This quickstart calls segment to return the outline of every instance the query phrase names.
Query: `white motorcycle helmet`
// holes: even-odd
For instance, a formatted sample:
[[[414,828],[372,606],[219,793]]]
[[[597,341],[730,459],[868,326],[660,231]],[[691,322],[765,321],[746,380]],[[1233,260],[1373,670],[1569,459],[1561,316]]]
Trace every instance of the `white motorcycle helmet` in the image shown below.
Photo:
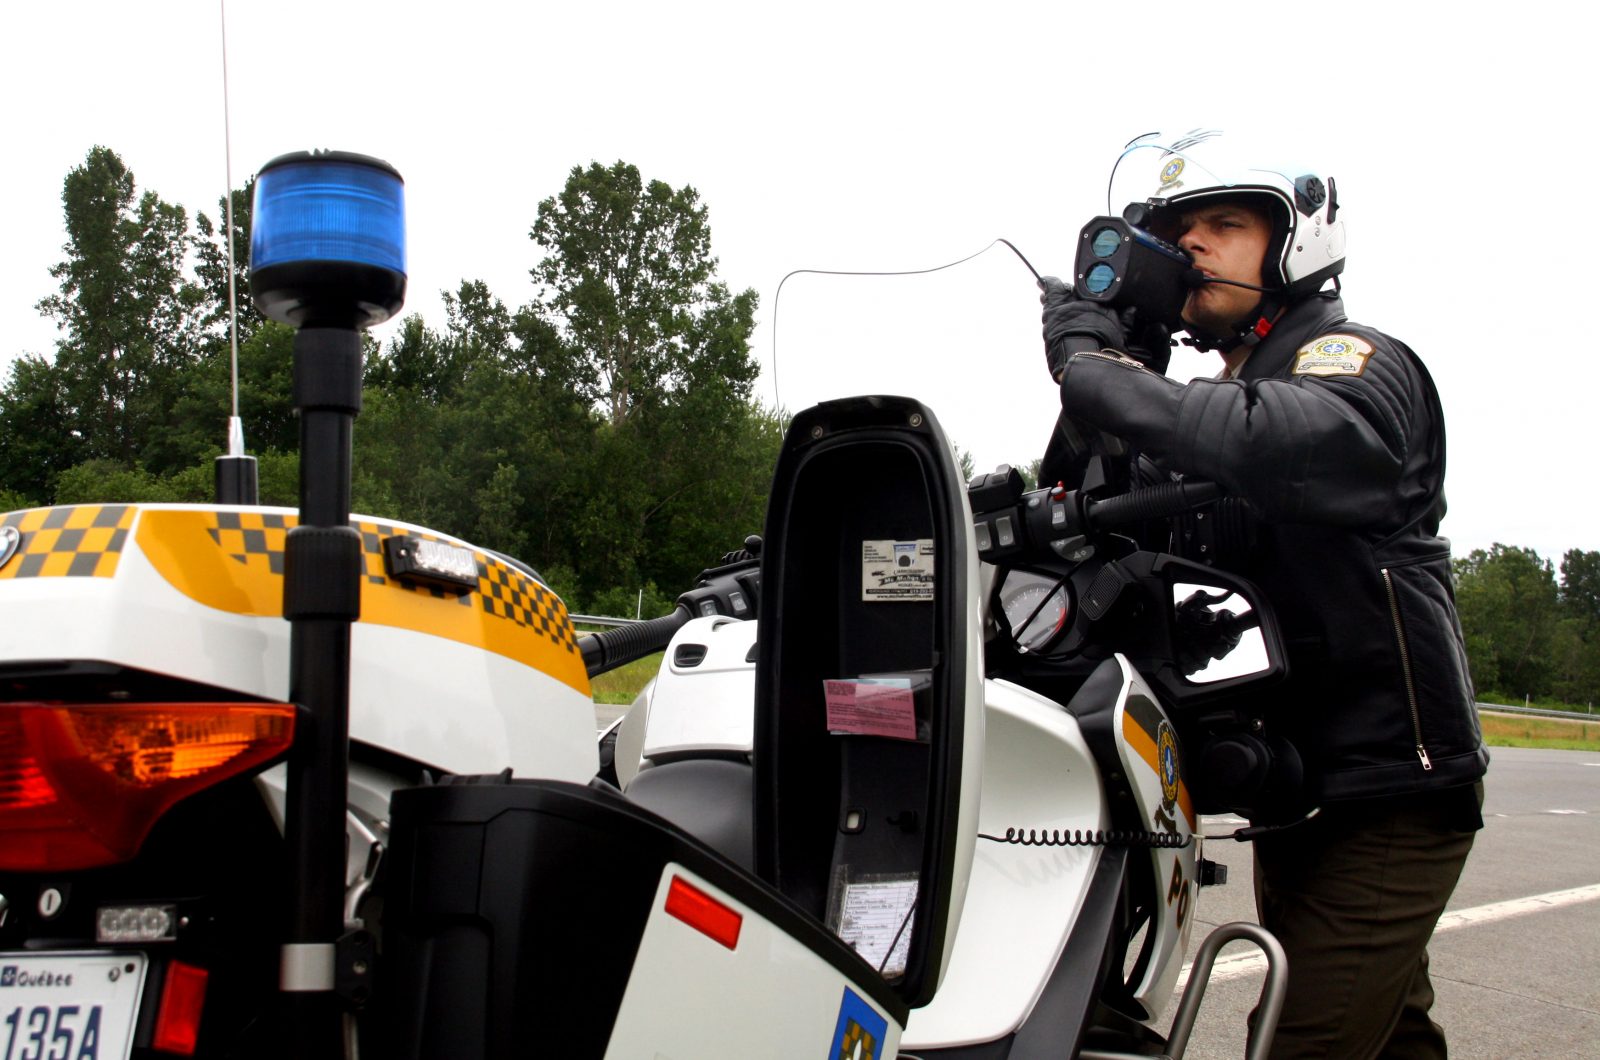
[[[1308,168],[1266,166],[1244,145],[1216,130],[1199,129],[1180,134],[1149,133],[1129,142],[1113,168],[1108,191],[1108,213],[1122,215],[1128,206],[1143,206],[1154,234],[1163,235],[1161,219],[1195,207],[1205,198],[1258,198],[1268,204],[1274,222],[1274,241],[1263,263],[1263,282],[1282,304],[1313,294],[1344,269],[1346,230],[1340,218],[1334,180]]]

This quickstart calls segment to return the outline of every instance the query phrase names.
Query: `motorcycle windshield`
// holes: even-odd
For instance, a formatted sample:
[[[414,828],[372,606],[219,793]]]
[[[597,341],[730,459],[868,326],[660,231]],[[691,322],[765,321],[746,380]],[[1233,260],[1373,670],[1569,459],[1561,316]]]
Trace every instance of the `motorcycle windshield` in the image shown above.
[[[755,337],[763,358],[762,398],[791,416],[823,401],[857,395],[898,395],[917,399],[933,412],[959,455],[971,458],[964,471],[989,471],[1002,462],[1026,471],[1043,453],[1059,411],[1059,391],[1048,373],[1041,333],[1041,309],[1036,279],[1010,249],[998,242],[960,265],[918,275],[838,275],[804,270],[789,274],[778,290],[766,334]],[[1070,276],[1071,248],[1022,245],[1041,272],[1053,269]],[[897,255],[888,252],[883,259],[893,266]]]

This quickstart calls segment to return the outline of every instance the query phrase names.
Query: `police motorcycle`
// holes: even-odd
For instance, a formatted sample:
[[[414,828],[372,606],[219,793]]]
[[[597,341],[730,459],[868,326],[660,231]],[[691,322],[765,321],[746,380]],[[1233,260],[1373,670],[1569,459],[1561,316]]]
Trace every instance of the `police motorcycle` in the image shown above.
[[[361,329],[394,314],[404,296],[403,181],[387,164],[326,151],[282,156],[259,171],[252,249],[252,294],[266,315],[293,324],[303,473],[299,511],[242,503],[81,505],[0,516],[0,598],[10,619],[0,661],[0,1057],[213,1056],[483,1056],[896,1055],[913,1010],[927,1026],[973,1006],[998,1014],[965,1039],[974,1043],[1013,1011],[1037,1039],[1093,1042],[1031,1015],[1099,983],[1124,947],[1064,945],[1081,908],[1125,922],[1124,900],[1089,905],[1129,863],[1149,858],[1165,889],[1144,888],[1149,925],[1123,1009],[1156,1008],[1192,904],[1197,861],[1174,747],[1164,743],[1153,686],[1113,654],[1116,705],[1100,719],[1118,758],[1097,760],[1086,726],[1023,685],[986,678],[977,526],[938,422],[913,401],[873,397],[800,416],[780,460],[760,564],[738,559],[706,573],[669,622],[580,639],[563,604],[524,564],[420,526],[349,513],[350,426],[359,406]],[[619,792],[599,771],[588,677],[683,624],[669,664],[691,670],[680,639],[712,622],[752,630],[769,631],[756,663],[753,737],[742,751],[672,755],[651,744]],[[707,793],[752,809],[744,846],[675,822],[673,803],[703,806]],[[865,489],[846,471],[863,456],[895,470],[896,487]],[[1043,606],[1013,630],[1029,642],[1057,613]],[[991,899],[999,880],[1027,915],[1010,921]],[[1118,620],[1132,593],[1077,612]],[[246,502],[249,466],[231,465],[233,497]],[[1077,754],[1039,761],[1043,733]],[[989,531],[1021,530],[1028,501]],[[999,845],[978,837],[1002,826],[1027,828]],[[1208,599],[1227,585],[1195,576]]]

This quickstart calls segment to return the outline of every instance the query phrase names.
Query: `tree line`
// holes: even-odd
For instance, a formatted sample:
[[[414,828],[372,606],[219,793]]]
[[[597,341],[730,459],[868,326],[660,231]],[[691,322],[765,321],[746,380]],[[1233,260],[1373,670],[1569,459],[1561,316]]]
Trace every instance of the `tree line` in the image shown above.
[[[694,574],[760,528],[782,428],[781,416],[752,397],[758,368],[749,348],[758,298],[753,290],[734,292],[717,279],[708,212],[694,189],[645,180],[633,165],[572,168],[561,192],[539,201],[529,227],[531,297],[512,308],[479,280],[465,279],[445,295],[442,327],[409,315],[385,345],[368,340],[362,414],[356,421],[354,507],[361,513],[419,523],[527,560],[578,610],[625,615],[662,613]],[[61,330],[53,356],[22,355],[0,388],[0,511],[42,504],[100,501],[209,501],[230,405],[230,352],[227,328],[228,254],[224,226],[140,188],[116,152],[97,146],[63,179],[64,258],[49,270],[57,288],[37,305]],[[1600,552],[1568,551],[1558,568],[1529,549],[1497,544],[1456,560],[1457,590],[1469,661],[1481,699],[1551,698],[1586,705],[1600,693]],[[245,295],[253,182],[232,191],[239,344],[239,411],[259,467],[263,503],[295,505],[298,431],[291,395],[291,330],[261,318]]]
[[[1587,708],[1600,699],[1600,551],[1567,550],[1558,568],[1532,549],[1495,544],[1488,550],[1477,550],[1455,560],[1458,606],[1466,641],[1469,664],[1480,701],[1520,704],[1526,698],[1557,701]]]
[[[781,439],[781,418],[752,397],[759,368],[749,349],[758,296],[718,281],[707,208],[694,189],[643,179],[635,166],[575,166],[561,191],[539,202],[530,225],[532,297],[514,308],[473,278],[446,293],[443,327],[409,315],[385,345],[368,339],[362,412],[356,421],[353,507],[365,514],[419,523],[530,561],[575,609],[632,615],[643,588],[646,614],[670,601],[692,576],[761,528],[770,473]],[[116,151],[97,146],[63,179],[64,258],[49,270],[58,287],[36,306],[61,330],[53,356],[20,355],[0,390],[0,509],[90,501],[206,501],[212,497],[212,461],[223,449],[230,406],[227,243],[221,224],[141,188]],[[291,329],[263,319],[249,302],[246,270],[253,186],[232,190],[239,346],[239,409],[250,450],[258,458],[262,503],[296,504],[298,427],[291,403]]]

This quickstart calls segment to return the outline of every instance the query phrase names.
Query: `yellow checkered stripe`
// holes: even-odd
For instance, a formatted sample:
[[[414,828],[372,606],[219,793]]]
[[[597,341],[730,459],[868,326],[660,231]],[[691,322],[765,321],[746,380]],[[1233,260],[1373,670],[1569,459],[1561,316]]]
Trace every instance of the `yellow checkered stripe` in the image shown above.
[[[91,577],[108,578],[114,575],[137,511],[133,505],[82,505],[34,509],[8,513],[0,518],[0,526],[14,527],[21,536],[15,553],[0,566],[0,580],[39,577]]]
[[[377,522],[360,521],[352,524],[361,535],[364,568],[367,582],[377,585],[393,585],[436,598],[455,600],[459,605],[469,607],[476,601],[485,614],[532,630],[550,639],[570,653],[578,653],[575,633],[564,606],[558,598],[530,576],[495,558],[474,550],[478,579],[477,591],[459,595],[433,586],[411,585],[388,578],[382,541],[391,536],[406,535],[429,541],[444,541],[441,537]]]
[[[392,587],[438,599],[450,599],[462,607],[479,606],[485,614],[537,632],[569,653],[577,653],[576,635],[561,600],[526,574],[501,561],[474,550],[479,584],[475,592],[456,594],[436,587],[410,584],[388,577],[382,542],[389,537],[404,535],[431,541],[444,541],[441,537],[377,521],[359,521],[351,524],[361,536],[364,577],[370,585]],[[287,533],[298,521],[291,515],[243,511],[220,511],[213,514],[215,524],[207,530],[220,549],[236,561],[258,572],[282,577]]]
[[[208,534],[225,554],[251,571],[278,577],[283,575],[287,531],[297,523],[293,517],[275,513],[224,511],[213,513],[213,524],[207,528]]]

